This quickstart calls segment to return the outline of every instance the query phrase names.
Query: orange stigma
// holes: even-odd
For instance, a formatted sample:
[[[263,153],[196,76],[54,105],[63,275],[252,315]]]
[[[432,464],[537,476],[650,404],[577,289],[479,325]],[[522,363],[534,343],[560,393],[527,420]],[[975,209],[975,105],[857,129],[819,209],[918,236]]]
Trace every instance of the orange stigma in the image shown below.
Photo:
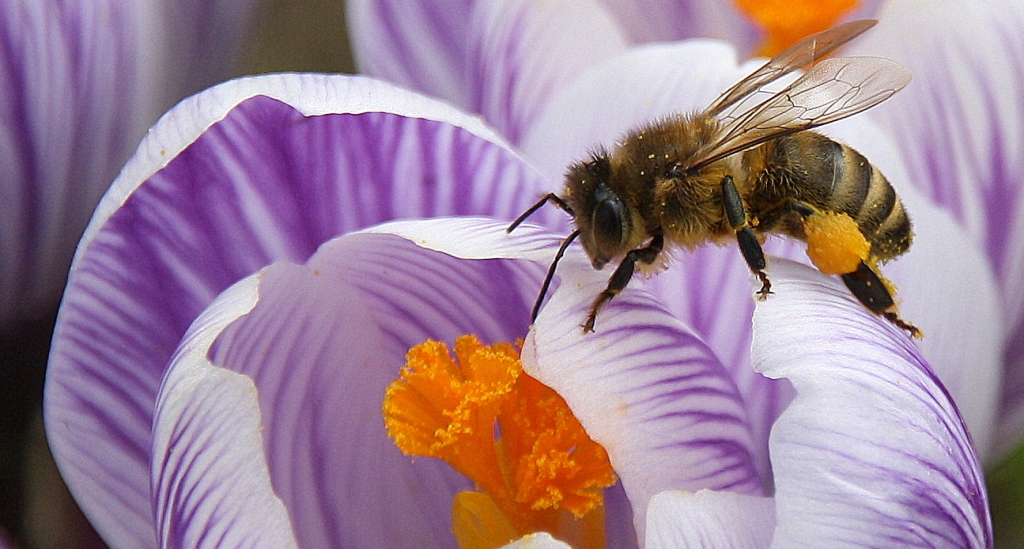
[[[590,439],[563,399],[556,393],[522,371],[518,348],[506,342],[485,346],[474,336],[463,336],[456,339],[454,359],[443,342],[428,341],[409,350],[400,377],[387,388],[383,408],[386,429],[398,448],[408,455],[440,458],[474,482],[479,491],[458,493],[453,504],[453,529],[461,548],[497,548],[532,532],[545,532],[575,547],[604,547],[603,489],[614,483],[614,475],[605,449]]]
[[[765,33],[765,40],[757,52],[759,56],[772,57],[805,36],[831,28],[847,13],[858,6],[858,0],[736,0],[736,6],[758,25]]]

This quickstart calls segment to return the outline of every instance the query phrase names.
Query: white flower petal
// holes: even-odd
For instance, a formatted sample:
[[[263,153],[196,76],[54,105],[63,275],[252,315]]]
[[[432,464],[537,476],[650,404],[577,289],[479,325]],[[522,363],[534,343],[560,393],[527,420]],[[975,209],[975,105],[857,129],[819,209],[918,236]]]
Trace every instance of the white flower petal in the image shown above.
[[[771,377],[786,377],[792,382],[798,394],[773,427],[770,444],[775,481],[778,524],[773,545],[780,547],[943,546],[954,547],[987,547],[991,542],[985,487],[978,458],[961,418],[949,396],[906,335],[892,324],[868,311],[836,280],[807,267],[779,259],[772,262],[773,294],[757,305],[752,353],[755,369]]]
[[[772,498],[747,495],[724,491],[701,490],[695,493],[676,491],[663,492],[652,497],[648,507],[646,549],[722,548],[739,549],[765,549],[770,545],[775,525],[775,504]]]

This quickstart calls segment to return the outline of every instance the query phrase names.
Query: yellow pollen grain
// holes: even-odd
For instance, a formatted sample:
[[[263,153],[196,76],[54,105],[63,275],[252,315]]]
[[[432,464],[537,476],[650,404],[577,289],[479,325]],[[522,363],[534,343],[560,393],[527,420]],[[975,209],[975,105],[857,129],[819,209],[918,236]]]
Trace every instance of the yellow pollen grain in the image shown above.
[[[842,16],[857,7],[858,0],[735,0],[737,7],[751,18],[765,33],[765,39],[756,55],[772,57],[805,36],[833,27]]]
[[[850,273],[856,271],[861,261],[868,259],[871,246],[860,231],[856,222],[847,214],[825,212],[812,215],[804,221],[804,228],[807,239],[807,254],[816,267],[823,273],[829,275]]]

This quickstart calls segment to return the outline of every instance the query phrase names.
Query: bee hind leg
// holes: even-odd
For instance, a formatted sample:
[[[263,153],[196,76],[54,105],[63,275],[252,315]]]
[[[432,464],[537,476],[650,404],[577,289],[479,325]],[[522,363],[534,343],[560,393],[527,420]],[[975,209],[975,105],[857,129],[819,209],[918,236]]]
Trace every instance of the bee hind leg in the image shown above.
[[[876,314],[880,315],[907,332],[911,337],[919,338],[923,337],[921,331],[913,325],[902,320],[896,311],[896,307],[891,292],[879,275],[868,265],[861,261],[856,271],[841,275],[842,279],[850,291],[863,305]]]
[[[771,284],[764,270],[766,266],[766,259],[759,240],[754,232],[747,224],[746,211],[739,193],[731,176],[725,176],[722,181],[723,199],[726,216],[731,227],[735,232],[739,248],[750,270],[758,277],[762,284],[761,289],[757,291],[758,299],[765,299],[770,292]]]
[[[593,332],[597,314],[600,309],[627,286],[632,277],[637,260],[646,264],[653,263],[664,247],[664,236],[658,232],[652,239],[648,246],[630,251],[626,255],[612,275],[605,290],[595,299],[583,328],[584,333]]]
[[[917,327],[900,319],[893,296],[895,290],[863,258],[870,257],[870,246],[858,227],[849,215],[818,211],[806,204],[795,200],[788,203],[784,207],[801,215],[805,223],[804,227],[808,244],[808,255],[819,270],[826,274],[839,274],[849,290],[864,306],[874,313],[885,318],[915,338],[922,338],[922,333]],[[812,253],[815,248],[814,243],[819,243],[826,239],[831,245],[824,248],[831,248],[827,254]],[[848,269],[851,259],[857,263],[854,271],[843,273],[839,268],[845,265]],[[840,223],[817,224],[813,231],[808,224],[812,221],[832,220]],[[820,227],[829,227],[826,232]],[[836,248],[841,249],[844,253],[837,252]],[[847,224],[841,223],[845,217]],[[840,247],[839,240],[844,243]]]

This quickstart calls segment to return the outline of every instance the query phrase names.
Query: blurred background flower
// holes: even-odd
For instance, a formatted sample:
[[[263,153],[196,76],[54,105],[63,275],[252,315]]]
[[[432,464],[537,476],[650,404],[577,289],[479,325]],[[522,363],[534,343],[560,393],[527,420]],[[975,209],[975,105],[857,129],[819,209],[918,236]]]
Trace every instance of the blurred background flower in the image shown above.
[[[157,117],[180,99],[235,74],[277,68],[324,70],[327,66],[286,54],[275,57],[264,52],[281,50],[263,43],[253,47],[252,30],[263,28],[270,37],[281,20],[294,25],[293,7],[268,5],[265,18],[257,17],[258,2],[248,0],[164,2],[107,0],[89,1],[11,0],[0,5],[0,82],[0,312],[0,530],[7,530],[15,540],[33,547],[71,547],[76,543],[72,501],[59,499],[60,485],[43,440],[40,410],[44,370],[53,323],[75,247],[98,201]],[[322,33],[335,67],[347,67],[341,6],[335,6],[334,38]]]

